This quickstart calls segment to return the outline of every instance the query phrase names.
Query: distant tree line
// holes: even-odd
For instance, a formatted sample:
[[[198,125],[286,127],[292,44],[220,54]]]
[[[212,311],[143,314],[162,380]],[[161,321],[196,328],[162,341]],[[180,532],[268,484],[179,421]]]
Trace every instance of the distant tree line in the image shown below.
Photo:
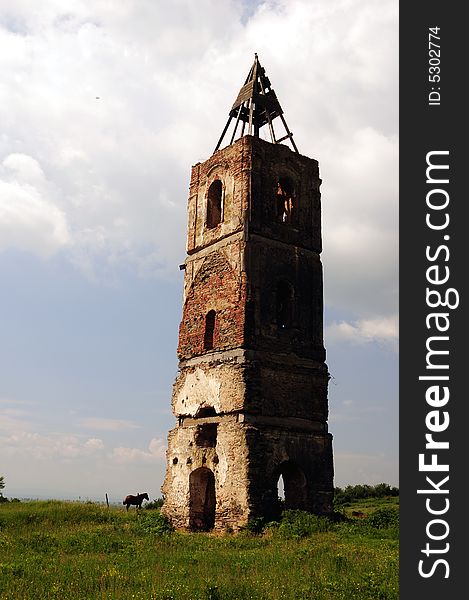
[[[3,496],[3,492],[2,491],[5,487],[5,481],[4,476],[0,476],[0,503],[4,502],[8,502],[8,499]]]
[[[18,502],[20,501],[16,498],[12,499],[11,500],[4,496],[2,491],[5,487],[5,481],[4,476],[0,476],[0,503],[14,502]]]
[[[334,501],[336,505],[342,504],[356,500],[371,498],[380,498],[388,496],[399,496],[399,488],[393,487],[386,483],[381,483],[374,486],[365,484],[349,485],[344,488],[336,487],[334,490]]]

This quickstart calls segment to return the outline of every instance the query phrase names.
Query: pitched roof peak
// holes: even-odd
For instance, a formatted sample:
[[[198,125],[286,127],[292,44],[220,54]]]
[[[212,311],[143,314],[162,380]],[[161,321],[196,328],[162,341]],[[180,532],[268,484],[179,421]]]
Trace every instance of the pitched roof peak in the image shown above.
[[[240,122],[242,123],[239,137],[246,135],[253,135],[259,138],[259,131],[264,125],[268,125],[272,143],[276,144],[288,139],[296,152],[299,152],[286,123],[281,106],[274,91],[271,87],[270,81],[259,61],[257,53],[254,54],[255,58],[244,84],[241,88],[235,101],[229,113],[229,117],[215,150],[219,149],[233,119],[236,119],[234,129],[229,144],[231,145],[235,140]],[[282,122],[287,134],[277,139],[272,121],[278,116]]]

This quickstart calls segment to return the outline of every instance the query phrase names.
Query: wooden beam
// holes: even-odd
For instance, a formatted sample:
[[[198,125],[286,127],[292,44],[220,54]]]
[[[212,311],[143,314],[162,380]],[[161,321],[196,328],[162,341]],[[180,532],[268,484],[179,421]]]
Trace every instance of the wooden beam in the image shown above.
[[[225,135],[230,123],[232,119],[232,117],[230,116],[221,135],[216,147],[214,151],[215,152],[218,150]]]

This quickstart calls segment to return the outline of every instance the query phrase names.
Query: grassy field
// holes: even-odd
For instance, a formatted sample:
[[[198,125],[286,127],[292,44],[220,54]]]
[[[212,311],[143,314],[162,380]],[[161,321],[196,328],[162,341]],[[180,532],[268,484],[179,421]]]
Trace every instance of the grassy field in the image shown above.
[[[398,498],[353,502],[344,509],[344,513],[361,512],[368,515],[334,522],[303,513],[288,513],[280,524],[269,527],[260,535],[247,532],[221,535],[168,532],[164,521],[157,510],[128,510],[89,503],[46,501],[0,504],[0,599],[5,600],[36,600],[50,598],[61,600],[128,599],[163,600],[281,600],[313,599],[318,600],[387,600],[398,598],[398,527],[396,519]]]

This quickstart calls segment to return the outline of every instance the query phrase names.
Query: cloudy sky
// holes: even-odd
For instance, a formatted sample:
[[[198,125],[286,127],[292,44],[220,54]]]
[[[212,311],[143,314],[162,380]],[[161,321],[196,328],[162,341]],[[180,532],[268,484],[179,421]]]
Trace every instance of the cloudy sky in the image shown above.
[[[210,157],[256,51],[278,96],[300,152],[319,160],[322,183],[327,363],[332,376],[329,388],[330,430],[334,436],[336,485],[387,482],[398,486],[398,201],[398,0],[110,0],[3,0],[0,9],[0,440],[0,473],[6,480],[5,495],[18,497],[121,498],[126,494],[146,490],[153,499],[161,495],[167,432],[174,424],[170,409],[171,388],[177,371],[176,346],[181,307],[182,275],[177,266],[185,259],[186,206],[191,165]]]

